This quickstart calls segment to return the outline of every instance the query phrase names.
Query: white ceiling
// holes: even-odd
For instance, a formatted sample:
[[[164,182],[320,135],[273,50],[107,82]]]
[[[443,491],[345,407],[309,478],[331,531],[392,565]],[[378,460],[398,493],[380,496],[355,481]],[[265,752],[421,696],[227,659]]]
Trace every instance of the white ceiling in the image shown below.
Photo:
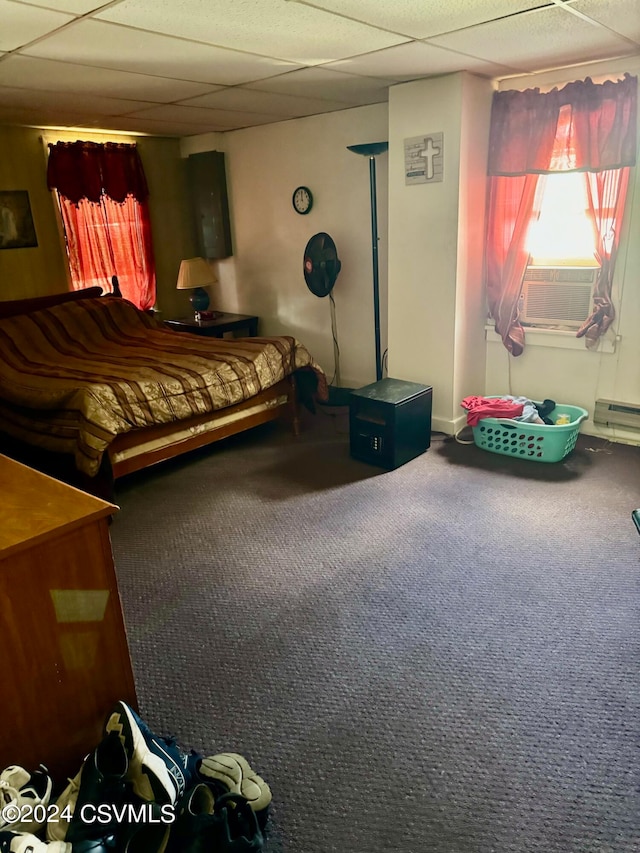
[[[462,70],[498,79],[579,64],[640,54],[640,0],[268,0],[0,0],[0,124],[97,128],[182,137],[212,131],[223,131],[386,101],[389,86],[400,82]]]

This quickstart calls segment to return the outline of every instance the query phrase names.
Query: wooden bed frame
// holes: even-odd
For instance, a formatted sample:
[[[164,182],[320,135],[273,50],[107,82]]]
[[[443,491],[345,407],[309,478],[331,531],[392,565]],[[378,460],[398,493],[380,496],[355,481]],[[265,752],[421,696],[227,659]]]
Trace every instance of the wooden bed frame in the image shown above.
[[[110,480],[111,484],[96,483],[97,488],[89,488],[92,478],[83,476],[83,488],[101,495],[112,494],[113,481],[117,478],[247,430],[257,425],[278,419],[287,420],[295,437],[299,434],[300,424],[295,376],[290,375],[268,389],[245,401],[205,415],[200,415],[175,423],[145,427],[117,436],[107,449],[99,478],[104,481],[105,477]],[[82,298],[93,298],[103,295],[100,286],[81,290],[28,299],[0,302],[0,319],[27,313]],[[118,298],[106,294],[104,298]]]
[[[289,376],[270,388],[245,401],[205,415],[200,415],[175,423],[150,426],[119,435],[110,445],[107,451],[114,479],[246,430],[263,423],[282,418],[288,421],[295,436],[299,435],[299,420],[295,379]],[[159,442],[175,433],[177,425],[184,430],[195,430],[194,434],[151,449],[132,452],[151,443]],[[133,454],[121,459],[120,454]]]

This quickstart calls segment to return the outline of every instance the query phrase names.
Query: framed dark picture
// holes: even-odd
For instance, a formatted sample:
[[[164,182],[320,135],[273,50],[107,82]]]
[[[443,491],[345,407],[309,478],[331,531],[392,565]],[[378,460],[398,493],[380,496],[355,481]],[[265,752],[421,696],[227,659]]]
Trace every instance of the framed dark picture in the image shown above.
[[[37,239],[30,206],[28,190],[18,190],[16,191],[0,191],[0,249],[7,249],[37,247]]]

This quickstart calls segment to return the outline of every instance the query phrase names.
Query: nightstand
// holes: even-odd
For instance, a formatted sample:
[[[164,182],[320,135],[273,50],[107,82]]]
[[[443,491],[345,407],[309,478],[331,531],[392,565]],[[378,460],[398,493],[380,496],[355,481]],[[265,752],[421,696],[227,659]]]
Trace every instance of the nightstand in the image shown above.
[[[257,336],[259,319],[257,316],[218,312],[216,318],[209,320],[199,320],[189,317],[163,321],[166,326],[176,331],[188,332],[199,335],[222,338],[226,332],[233,332],[235,336],[242,336],[253,337]],[[235,335],[239,332],[245,334]]]

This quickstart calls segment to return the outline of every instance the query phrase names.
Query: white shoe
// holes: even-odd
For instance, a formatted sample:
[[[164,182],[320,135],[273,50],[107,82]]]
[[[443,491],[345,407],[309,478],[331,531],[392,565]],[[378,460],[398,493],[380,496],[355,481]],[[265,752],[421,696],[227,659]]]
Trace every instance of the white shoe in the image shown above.
[[[59,842],[47,843],[42,841],[34,835],[29,833],[18,833],[11,831],[0,831],[0,853],[72,853],[72,845],[64,842]]]
[[[52,787],[52,781],[45,769],[29,774],[23,767],[12,765],[0,773],[0,830],[9,830],[15,833],[35,833],[43,826],[44,820],[36,820],[39,811],[43,812],[42,817],[46,818],[46,810],[51,797]],[[31,819],[22,820],[18,819],[21,814],[26,817],[27,813],[33,815]],[[35,809],[40,805],[43,809]],[[16,820],[11,820],[14,815]]]
[[[68,778],[68,784],[56,800],[57,812],[56,820],[51,820],[46,823],[46,837],[48,842],[63,842],[69,827],[69,820],[66,816],[74,813],[80,786],[81,775],[84,764],[73,779]]]

